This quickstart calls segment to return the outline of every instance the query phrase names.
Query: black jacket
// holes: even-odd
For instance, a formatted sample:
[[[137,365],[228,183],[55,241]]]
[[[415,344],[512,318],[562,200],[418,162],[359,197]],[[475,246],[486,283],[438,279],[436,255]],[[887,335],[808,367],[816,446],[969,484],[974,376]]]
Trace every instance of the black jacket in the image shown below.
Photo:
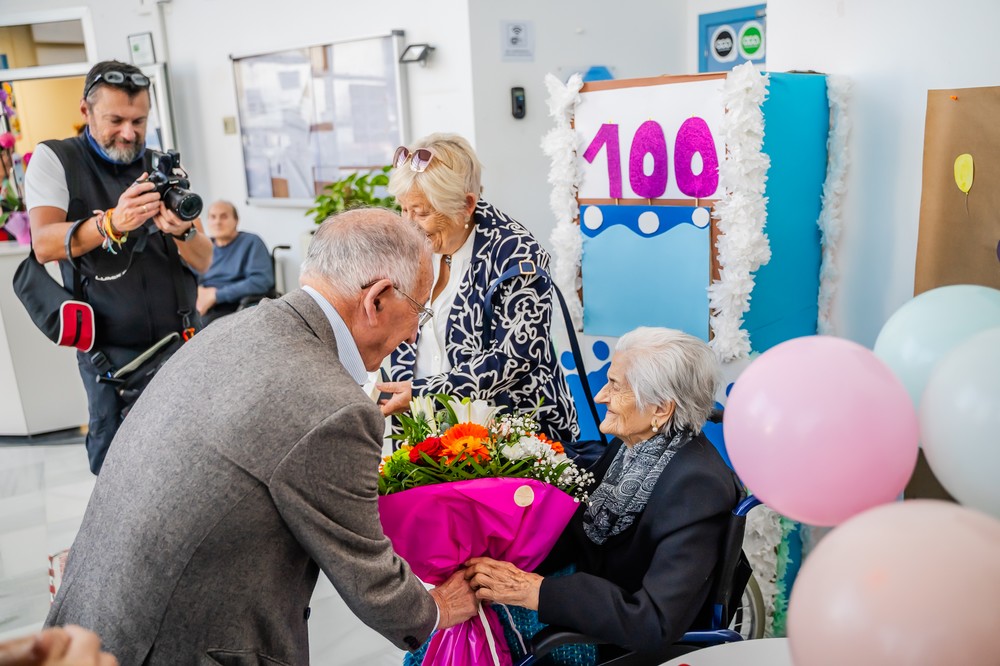
[[[598,546],[583,533],[583,506],[578,510],[539,572],[544,573],[575,563],[578,572],[567,576],[546,578],[540,587],[539,618],[543,623],[565,626],[639,653],[664,654],[688,629],[708,627],[712,607],[708,597],[730,515],[743,493],[738,481],[712,444],[701,434],[680,449],[665,468],[644,511],[629,528]],[[622,443],[616,439],[592,470],[600,482]]]

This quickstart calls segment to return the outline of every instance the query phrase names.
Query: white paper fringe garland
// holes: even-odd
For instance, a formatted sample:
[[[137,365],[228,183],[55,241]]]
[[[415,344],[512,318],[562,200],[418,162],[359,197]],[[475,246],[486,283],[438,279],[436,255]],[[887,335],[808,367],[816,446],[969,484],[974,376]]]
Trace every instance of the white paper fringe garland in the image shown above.
[[[850,126],[848,103],[850,92],[850,80],[841,76],[827,76],[827,93],[830,112],[830,126],[827,146],[828,154],[827,173],[823,188],[822,203],[818,224],[821,233],[822,257],[818,303],[818,334],[835,335],[831,312],[839,281],[839,275],[836,264],[837,251],[842,228],[843,201],[846,189],[846,177],[849,164],[848,141]]]
[[[720,235],[716,243],[721,276],[709,286],[710,322],[714,337],[709,343],[722,362],[746,358],[751,350],[748,332],[743,327],[743,315],[749,310],[754,281],[753,273],[771,258],[770,248],[765,232],[767,199],[764,195],[770,158],[762,152],[764,129],[762,106],[767,94],[768,75],[758,72],[750,62],[735,68],[728,74],[723,87],[724,114],[721,129],[727,154],[720,165],[720,189],[724,193],[713,209]]]
[[[577,199],[577,193],[582,175],[577,160],[578,140],[571,123],[580,97],[579,92],[583,84],[581,74],[573,74],[565,85],[551,73],[544,78],[549,95],[547,102],[550,116],[555,120],[555,126],[542,138],[541,147],[550,160],[548,181],[552,187],[549,204],[556,220],[556,225],[550,237],[554,250],[553,279],[563,293],[576,329],[582,330],[583,307],[578,295],[581,281],[582,240],[579,229],[575,222],[579,211]]]
[[[762,505],[751,510],[747,516],[743,548],[750,562],[764,600],[766,621],[764,634],[771,637],[777,597],[779,592],[777,575],[778,567],[778,550],[782,540],[783,533],[780,515],[766,506]]]

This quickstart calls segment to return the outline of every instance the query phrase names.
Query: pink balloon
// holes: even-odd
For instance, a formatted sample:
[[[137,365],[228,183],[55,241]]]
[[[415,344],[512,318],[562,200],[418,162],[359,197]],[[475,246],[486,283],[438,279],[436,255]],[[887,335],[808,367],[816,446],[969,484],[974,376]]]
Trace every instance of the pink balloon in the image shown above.
[[[914,500],[878,507],[845,522],[824,538],[806,559],[795,582],[790,599],[787,629],[795,666],[839,665],[866,666],[920,666],[997,664],[1000,651],[1000,521],[970,509],[938,500]]]
[[[790,340],[772,348],[753,361],[734,384],[725,408],[724,433],[728,454],[742,481],[768,506],[790,518],[815,525],[833,526],[864,510],[898,498],[914,470],[918,447],[918,421],[904,384],[871,351],[851,341],[827,336],[811,336]]]

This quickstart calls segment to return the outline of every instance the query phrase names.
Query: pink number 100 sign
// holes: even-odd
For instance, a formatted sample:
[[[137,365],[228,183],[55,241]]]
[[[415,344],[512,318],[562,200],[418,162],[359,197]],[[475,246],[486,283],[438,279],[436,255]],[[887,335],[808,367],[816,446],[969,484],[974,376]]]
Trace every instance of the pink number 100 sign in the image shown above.
[[[711,197],[717,191],[719,160],[713,135],[709,126],[702,118],[693,115],[682,123],[675,137],[673,153],[674,176],[677,187],[684,195],[697,199]],[[636,196],[646,199],[660,198],[667,190],[669,157],[666,138],[662,126],[656,121],[648,120],[639,125],[633,135],[628,162],[629,183]],[[619,125],[615,123],[603,123],[583,155],[588,163],[593,163],[602,148],[606,148],[609,197],[616,199],[623,198]],[[694,169],[694,158],[696,154],[700,157],[701,167],[697,174]],[[651,157],[652,170],[646,173],[647,156]]]

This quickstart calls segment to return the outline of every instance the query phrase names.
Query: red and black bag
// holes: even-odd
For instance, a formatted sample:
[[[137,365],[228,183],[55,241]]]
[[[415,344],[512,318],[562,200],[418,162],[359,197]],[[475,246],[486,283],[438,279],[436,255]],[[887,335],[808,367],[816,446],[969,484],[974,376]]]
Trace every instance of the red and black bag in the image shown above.
[[[95,342],[95,324],[93,308],[83,299],[82,278],[74,266],[74,288],[72,293],[57,282],[37,259],[32,247],[28,256],[17,268],[13,280],[14,291],[38,329],[57,345],[74,347],[84,352],[91,351]],[[81,219],[72,225],[66,236],[67,256],[71,256],[69,252],[70,239],[77,229],[87,219]]]

